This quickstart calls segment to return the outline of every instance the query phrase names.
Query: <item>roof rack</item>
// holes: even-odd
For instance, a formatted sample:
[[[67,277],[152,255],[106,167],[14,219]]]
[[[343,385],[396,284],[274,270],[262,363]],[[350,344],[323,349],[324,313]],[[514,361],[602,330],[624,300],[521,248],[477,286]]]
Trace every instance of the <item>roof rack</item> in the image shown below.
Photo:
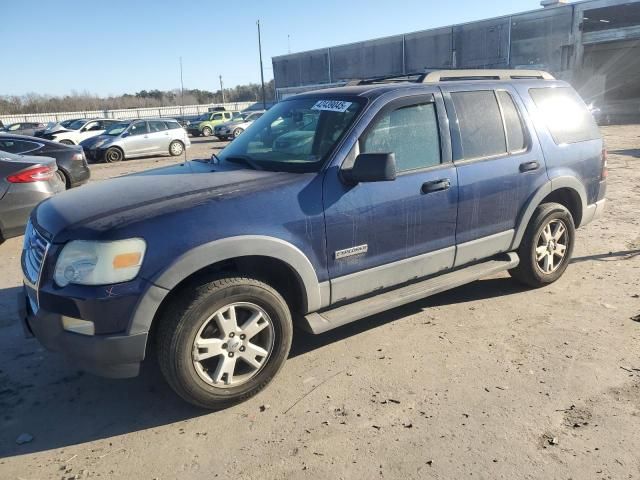
[[[553,76],[547,72],[540,70],[497,69],[493,70],[474,69],[464,70],[443,70],[427,73],[420,79],[421,83],[433,83],[454,80],[460,81],[465,80],[504,80],[527,79],[556,80]]]
[[[352,86],[367,85],[379,83],[410,82],[415,82],[420,83],[422,78],[425,74],[420,74],[411,74],[389,75],[385,76],[375,77],[364,79],[354,79],[347,82],[344,86]]]

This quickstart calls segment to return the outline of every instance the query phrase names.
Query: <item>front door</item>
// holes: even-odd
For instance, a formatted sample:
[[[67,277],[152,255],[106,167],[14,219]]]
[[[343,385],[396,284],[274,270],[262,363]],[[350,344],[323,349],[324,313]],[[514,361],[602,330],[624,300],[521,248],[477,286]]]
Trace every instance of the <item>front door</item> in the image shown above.
[[[456,171],[451,161],[444,105],[439,95],[418,95],[395,100],[383,108],[370,123],[341,167],[346,169],[358,153],[395,153],[398,174],[394,181],[363,183],[353,186],[342,181],[337,168],[327,170],[324,188],[328,265],[331,282],[331,302],[335,303],[436,273],[453,265],[455,253],[455,234],[457,211],[457,182]]]
[[[153,139],[150,138],[149,133],[148,126],[146,121],[138,121],[129,127],[128,133],[129,135],[124,139],[125,155],[129,156],[134,155],[145,155],[152,149]]]
[[[494,89],[482,85],[461,87],[457,86],[443,87],[452,129],[452,146],[454,162],[458,170],[459,194],[456,266],[462,265],[510,250],[514,238],[516,223],[523,209],[536,191],[548,180],[543,155],[533,128],[521,113],[524,107],[519,97],[512,87],[506,84]]]

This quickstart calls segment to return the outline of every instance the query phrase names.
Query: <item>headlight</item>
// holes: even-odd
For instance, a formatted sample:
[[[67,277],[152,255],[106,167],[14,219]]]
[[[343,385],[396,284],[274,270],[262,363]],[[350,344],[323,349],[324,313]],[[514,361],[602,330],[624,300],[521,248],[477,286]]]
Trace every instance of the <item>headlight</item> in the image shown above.
[[[129,281],[135,278],[140,270],[146,249],[146,242],[138,237],[133,239],[105,242],[76,240],[69,242],[63,249],[56,263],[54,278],[55,282],[58,286],[63,287],[71,283],[83,285],[104,285]]]

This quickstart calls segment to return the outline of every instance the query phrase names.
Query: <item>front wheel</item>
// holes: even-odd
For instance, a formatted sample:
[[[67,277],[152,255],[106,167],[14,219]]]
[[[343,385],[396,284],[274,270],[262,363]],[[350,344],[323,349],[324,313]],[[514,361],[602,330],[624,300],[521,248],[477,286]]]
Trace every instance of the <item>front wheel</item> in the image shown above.
[[[201,134],[205,137],[208,137],[212,135],[212,131],[211,128],[207,127],[204,127],[202,130]]]
[[[575,224],[572,216],[566,207],[557,203],[544,203],[537,208],[527,228],[518,251],[520,262],[516,268],[509,271],[512,277],[524,284],[534,287],[540,287],[554,282],[561,277],[570,262],[575,242]]]
[[[122,161],[124,157],[123,153],[120,149],[115,147],[111,147],[105,152],[104,157],[104,161],[107,163],[114,163]]]
[[[236,128],[233,132],[232,136],[233,136],[234,139],[238,137],[239,135],[243,133],[244,130],[241,128]]]
[[[190,295],[180,297],[165,311],[158,328],[157,351],[160,367],[168,383],[183,399],[197,406],[212,409],[224,408],[245,400],[256,394],[270,382],[283,365],[288,355],[292,338],[292,322],[289,308],[280,294],[267,284],[254,279],[238,277],[221,277],[189,289]]]

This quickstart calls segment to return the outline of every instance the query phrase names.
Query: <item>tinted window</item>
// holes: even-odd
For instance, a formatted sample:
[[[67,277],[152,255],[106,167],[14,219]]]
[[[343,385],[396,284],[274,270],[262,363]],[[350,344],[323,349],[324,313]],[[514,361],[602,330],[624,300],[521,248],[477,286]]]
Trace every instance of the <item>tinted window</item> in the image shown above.
[[[182,128],[180,124],[176,121],[170,120],[172,121],[167,121],[166,124],[169,130],[170,129],[177,129]]]
[[[139,135],[148,133],[147,126],[147,122],[139,122],[132,125],[129,130],[130,135],[134,136],[135,135]]]
[[[510,94],[505,91],[498,91],[496,93],[502,109],[507,137],[507,145],[509,153],[523,150],[526,146],[526,140],[521,119],[516,106]]]
[[[506,143],[504,129],[501,116],[496,97],[493,91],[470,91],[466,92],[456,92],[451,94],[455,107],[459,123],[464,158],[467,159],[487,157],[506,153]]]
[[[149,126],[150,133],[165,131],[163,130],[167,130],[167,127],[164,121],[150,121],[148,122]]]
[[[93,121],[95,122],[91,122],[87,123],[84,127],[84,131],[93,131],[102,129],[101,123],[97,121]]]
[[[578,94],[572,88],[563,87],[559,88],[538,88],[529,90],[531,96],[541,114],[541,118],[546,124],[556,144],[576,143],[600,138],[599,130],[591,114]]]
[[[362,146],[362,153],[394,153],[398,171],[407,171],[436,165],[440,163],[440,152],[439,135],[434,104],[429,103],[401,108],[384,114],[374,125],[372,129],[368,134]]]
[[[36,143],[28,141],[17,140],[1,139],[0,142],[0,150],[7,152],[19,154],[35,150],[40,146]]]
[[[219,120],[223,119],[223,114],[217,114],[213,115],[213,120]]]

